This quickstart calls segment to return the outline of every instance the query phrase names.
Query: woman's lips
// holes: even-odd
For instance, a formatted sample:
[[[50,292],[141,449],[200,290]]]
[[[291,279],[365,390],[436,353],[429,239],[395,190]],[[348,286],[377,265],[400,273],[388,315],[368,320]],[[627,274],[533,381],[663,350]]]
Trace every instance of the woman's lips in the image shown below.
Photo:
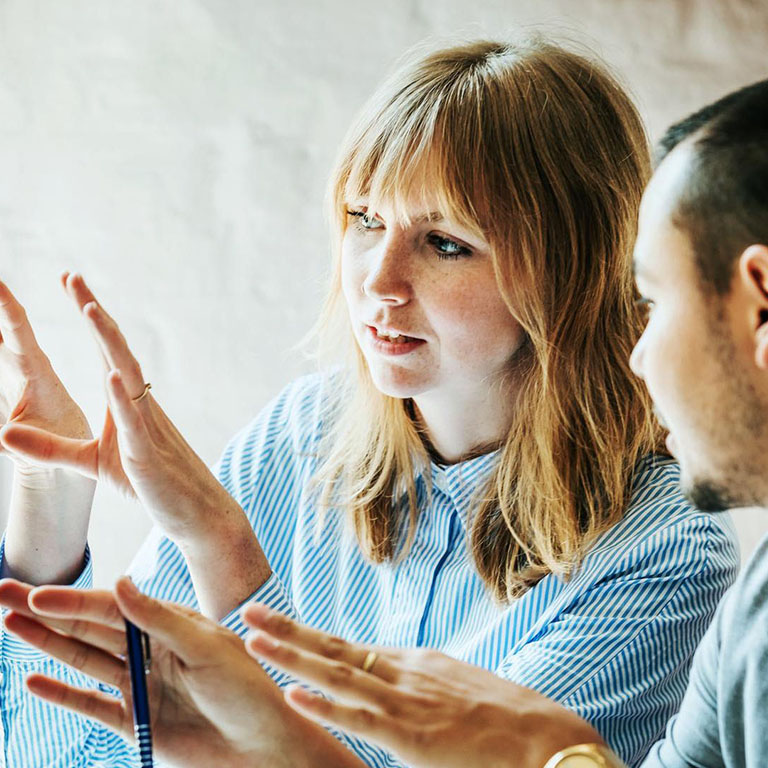
[[[390,341],[389,339],[381,338],[374,327],[370,326],[366,326],[366,334],[369,342],[373,349],[380,353],[388,356],[408,354],[427,342],[425,340],[403,335],[404,340],[400,341]]]

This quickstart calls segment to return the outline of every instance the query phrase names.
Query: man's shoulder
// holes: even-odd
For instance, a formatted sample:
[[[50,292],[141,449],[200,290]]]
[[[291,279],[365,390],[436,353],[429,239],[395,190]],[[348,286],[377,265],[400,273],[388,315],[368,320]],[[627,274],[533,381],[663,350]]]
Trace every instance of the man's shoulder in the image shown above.
[[[768,651],[768,535],[766,534],[753,552],[726,598],[723,608],[723,626],[729,635],[737,626],[742,628],[736,632],[751,631],[753,626],[759,625],[758,633],[766,638],[762,646]],[[765,660],[768,661],[768,652]]]

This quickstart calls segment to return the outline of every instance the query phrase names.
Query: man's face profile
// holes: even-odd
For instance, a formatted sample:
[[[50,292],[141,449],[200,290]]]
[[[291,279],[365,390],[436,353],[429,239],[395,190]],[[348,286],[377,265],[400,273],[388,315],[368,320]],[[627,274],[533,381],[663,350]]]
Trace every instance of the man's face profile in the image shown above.
[[[632,355],[632,369],[645,381],[663,424],[669,431],[667,447],[680,463],[682,490],[698,508],[713,511],[768,502],[762,478],[762,445],[766,440],[762,426],[767,413],[758,389],[763,383],[755,366],[753,332],[738,279],[729,295],[721,296],[705,287],[690,236],[680,224],[677,214],[679,197],[689,179],[695,150],[691,142],[683,142],[663,160],[650,182],[642,200],[634,259],[637,284],[648,310],[647,326]]]

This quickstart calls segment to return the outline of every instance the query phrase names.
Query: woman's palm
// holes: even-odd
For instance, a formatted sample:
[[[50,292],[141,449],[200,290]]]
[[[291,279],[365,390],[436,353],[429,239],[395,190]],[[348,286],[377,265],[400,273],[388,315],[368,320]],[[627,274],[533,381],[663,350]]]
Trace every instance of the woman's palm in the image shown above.
[[[91,437],[91,432],[84,414],[69,394],[38,344],[23,308],[4,284],[0,283],[0,423],[7,423],[38,428],[66,438],[86,439]],[[11,458],[22,467],[33,466],[27,457],[18,456],[11,452]]]

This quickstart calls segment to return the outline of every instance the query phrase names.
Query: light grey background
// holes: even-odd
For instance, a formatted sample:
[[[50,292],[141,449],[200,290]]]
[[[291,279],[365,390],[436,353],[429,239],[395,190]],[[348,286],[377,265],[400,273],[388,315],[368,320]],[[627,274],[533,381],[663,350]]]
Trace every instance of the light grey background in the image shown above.
[[[322,200],[326,176],[344,130],[370,91],[406,49],[424,38],[502,36],[532,25],[589,44],[621,74],[635,96],[655,139],[669,122],[733,88],[768,75],[768,2],[723,0],[474,0],[406,0],[377,4],[303,0],[275,3],[241,0],[0,0],[0,273],[27,306],[41,342],[96,429],[100,429],[103,407],[102,370],[93,342],[58,287],[58,274],[65,268],[82,271],[125,330],[160,401],[205,460],[213,462],[229,436],[308,363],[293,348],[314,320],[322,295],[328,255]],[[143,510],[100,488],[91,527],[97,585],[109,585],[126,566],[150,525]],[[761,512],[745,511],[737,516],[746,555],[768,525]],[[4,492],[10,471],[3,466]]]

